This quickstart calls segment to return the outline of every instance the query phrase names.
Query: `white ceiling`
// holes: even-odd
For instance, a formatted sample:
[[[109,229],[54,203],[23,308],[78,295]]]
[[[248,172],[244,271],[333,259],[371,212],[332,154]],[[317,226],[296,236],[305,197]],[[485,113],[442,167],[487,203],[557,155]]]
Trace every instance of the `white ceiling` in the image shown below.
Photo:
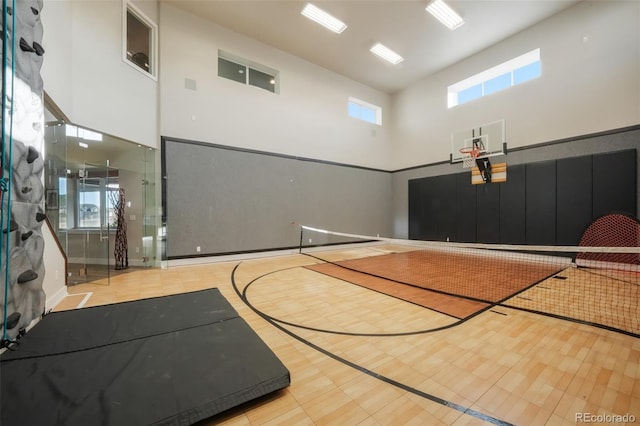
[[[289,0],[280,1],[262,0],[161,0],[218,24],[377,89],[390,93],[403,89],[412,83],[441,70],[537,23],[571,6],[581,0],[448,0],[449,4],[464,18],[466,24],[451,32],[424,10],[429,0],[361,0],[339,1],[317,0],[313,3],[345,22],[349,27],[341,34],[335,34],[299,14],[307,1]],[[405,61],[395,66],[385,63],[368,51],[375,42],[381,42],[404,57]]]

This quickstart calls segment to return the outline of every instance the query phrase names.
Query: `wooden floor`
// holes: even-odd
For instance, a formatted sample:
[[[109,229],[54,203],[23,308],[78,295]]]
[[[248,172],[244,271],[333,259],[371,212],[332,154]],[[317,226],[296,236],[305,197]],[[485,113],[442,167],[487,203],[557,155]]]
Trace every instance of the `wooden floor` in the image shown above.
[[[261,259],[137,271],[111,278],[109,287],[101,283],[69,286],[70,295],[55,310],[97,305],[217,287],[241,315],[291,371],[291,386],[284,391],[206,421],[201,425],[303,425],[307,424],[366,425],[471,425],[503,422],[520,425],[569,425],[580,423],[580,416],[609,416],[601,424],[624,419],[640,425],[640,339],[625,334],[501,306],[492,308],[458,325],[456,318],[303,268],[317,261],[304,255],[295,254]],[[366,247],[348,251],[332,251],[329,256],[344,258],[368,255]]]

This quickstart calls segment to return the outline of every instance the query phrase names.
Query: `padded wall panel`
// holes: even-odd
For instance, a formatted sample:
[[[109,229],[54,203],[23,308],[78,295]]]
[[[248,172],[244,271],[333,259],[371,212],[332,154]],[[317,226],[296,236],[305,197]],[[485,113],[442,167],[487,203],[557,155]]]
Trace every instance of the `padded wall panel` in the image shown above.
[[[500,184],[482,184],[477,189],[477,241],[484,243],[498,243],[500,236]]]
[[[526,180],[525,184],[526,198],[526,243],[538,245],[554,245],[556,242],[556,160],[532,163],[526,165]]]
[[[438,213],[440,204],[440,200],[438,199],[437,182],[439,177],[430,177],[424,179],[422,183],[423,211],[420,239],[423,240],[433,240],[437,239],[438,233]]]
[[[420,239],[422,221],[423,211],[422,183],[423,179],[413,179],[408,182],[409,191],[408,198],[409,235],[409,239]]]
[[[477,185],[471,185],[469,173],[456,173],[456,190],[457,194],[456,209],[457,216],[456,241],[461,242],[477,242],[476,223],[477,225],[476,206],[476,191]]]
[[[636,150],[626,150],[610,153],[593,155],[593,219],[611,213],[627,213],[636,216]]]
[[[557,245],[578,245],[582,234],[592,221],[592,155],[558,159],[556,164],[557,182],[557,212],[556,219]]]
[[[452,240],[456,240],[457,236],[457,214],[456,174],[450,174],[441,176],[437,178],[436,185],[437,197],[439,201],[439,205],[437,214],[438,220],[438,229],[437,240],[443,241]]]
[[[514,166],[508,166],[508,178],[506,182],[500,184],[500,242],[506,244],[526,244],[526,218],[525,169],[525,165],[516,165]]]

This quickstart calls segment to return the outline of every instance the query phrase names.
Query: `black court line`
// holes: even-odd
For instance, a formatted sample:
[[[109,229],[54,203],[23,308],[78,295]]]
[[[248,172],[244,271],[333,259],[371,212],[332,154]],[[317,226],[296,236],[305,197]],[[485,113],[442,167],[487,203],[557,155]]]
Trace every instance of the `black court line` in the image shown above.
[[[472,409],[444,399],[409,386],[385,376],[381,375],[343,358],[297,335],[284,327],[270,317],[264,314],[251,304],[246,297],[246,290],[252,283],[268,274],[256,278],[248,283],[241,294],[238,288],[235,279],[235,274],[240,264],[239,262],[234,268],[231,275],[231,279],[232,285],[236,293],[244,303],[258,315],[278,329],[304,344],[331,358],[372,377],[423,398],[466,414],[490,423],[503,426],[513,426],[512,424],[491,416]]]

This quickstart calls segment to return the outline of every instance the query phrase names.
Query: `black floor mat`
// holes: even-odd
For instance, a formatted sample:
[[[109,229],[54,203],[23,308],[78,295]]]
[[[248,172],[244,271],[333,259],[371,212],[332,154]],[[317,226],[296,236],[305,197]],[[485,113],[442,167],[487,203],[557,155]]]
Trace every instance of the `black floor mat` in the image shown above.
[[[188,425],[290,385],[289,371],[239,315],[216,288],[203,291],[55,313],[46,316],[20,340],[16,350],[5,352],[0,359],[0,425],[136,425],[165,424]]]

